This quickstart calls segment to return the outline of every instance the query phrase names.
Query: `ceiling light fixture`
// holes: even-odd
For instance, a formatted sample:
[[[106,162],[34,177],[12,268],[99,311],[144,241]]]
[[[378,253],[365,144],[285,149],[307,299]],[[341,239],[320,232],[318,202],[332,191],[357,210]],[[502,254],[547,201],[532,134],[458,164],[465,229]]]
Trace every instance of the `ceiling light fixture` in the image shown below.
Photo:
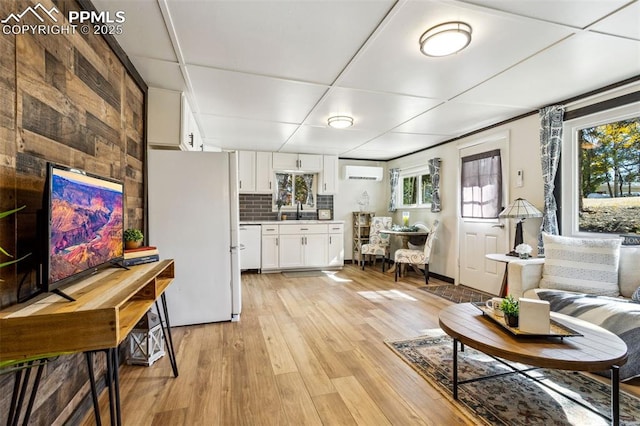
[[[471,38],[472,29],[469,25],[463,22],[455,21],[437,25],[424,32],[420,38],[420,49],[422,53],[428,56],[436,57],[447,56],[459,52],[469,45]]]
[[[333,116],[328,119],[328,125],[333,128],[342,129],[350,127],[353,125],[353,118],[349,116]]]

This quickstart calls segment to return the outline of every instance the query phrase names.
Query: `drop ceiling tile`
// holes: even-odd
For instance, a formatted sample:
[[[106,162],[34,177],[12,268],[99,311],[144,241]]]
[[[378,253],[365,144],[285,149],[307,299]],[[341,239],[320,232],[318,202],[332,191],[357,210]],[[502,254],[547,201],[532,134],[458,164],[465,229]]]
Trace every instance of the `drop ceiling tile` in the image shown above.
[[[326,86],[284,80],[280,79],[226,71],[198,66],[187,66],[187,71],[193,87],[193,93],[200,112],[208,114],[260,120],[268,120],[292,123],[301,123],[313,107],[327,90]]]
[[[386,131],[441,103],[439,100],[366,91],[342,88],[334,88],[329,93],[313,111],[305,121],[305,125],[326,126],[328,118],[335,115],[347,115],[354,118],[354,129],[365,130]]]
[[[395,2],[390,0],[366,1],[174,1],[167,4],[179,37],[186,63],[326,84],[333,82],[345,65],[365,41]]]
[[[269,151],[274,151],[278,150],[296,129],[298,125],[280,123],[213,116],[199,113],[198,117],[201,125],[202,134],[206,141],[218,146],[229,149],[233,148]]]
[[[335,129],[327,127],[301,126],[290,139],[287,144],[282,150],[290,152],[312,152],[308,149],[325,149],[334,148],[342,152],[346,151],[363,143],[375,137],[379,133],[370,131],[364,131],[353,129]]]
[[[123,11],[125,20],[122,26],[122,34],[115,35],[116,40],[129,56],[138,56],[173,62],[177,61],[176,56],[163,19],[157,0],[137,0],[133,8],[131,0],[94,0],[93,3],[98,11],[110,11],[112,16],[117,11]]]
[[[356,149],[342,154],[340,158],[351,159],[372,160],[385,161],[392,158],[402,155],[402,151],[397,151],[391,147],[389,150],[378,151],[372,150],[360,149]]]
[[[456,98],[457,101],[478,102],[506,105],[524,104],[536,109],[546,105],[565,100],[637,75],[640,64],[640,42],[587,32],[583,32],[574,36],[538,55],[508,70],[497,78],[471,90]]]
[[[183,92],[187,90],[187,87],[180,69],[177,63],[158,60],[144,57],[133,56],[129,58],[148,86]]]
[[[358,147],[355,151],[381,151],[388,150],[390,154],[395,152],[395,155],[404,154],[417,151],[434,145],[449,138],[447,136],[439,135],[398,133],[391,132],[380,136]],[[392,157],[393,155],[388,156]]]
[[[508,119],[530,111],[532,109],[516,108],[491,105],[469,104],[457,102],[449,102],[431,110],[420,116],[396,128],[394,132],[438,135],[450,138],[462,135],[471,131]]]
[[[404,3],[390,21],[379,31],[338,81],[339,86],[357,88],[442,99],[449,99],[459,93],[476,85],[551,44],[571,34],[572,30],[555,25],[524,18],[510,17],[483,12],[477,8],[466,8],[457,3],[447,2],[413,1]],[[434,58],[423,55],[419,50],[418,40],[424,31],[440,23],[459,20],[470,24],[473,32],[471,44],[460,53],[446,57]]]
[[[612,34],[632,38],[636,40],[640,40],[640,2],[635,2],[616,13],[606,18],[592,26],[590,30],[600,31],[608,34]]]
[[[629,1],[627,0],[590,0],[586,3],[582,0],[542,1],[485,0],[462,0],[465,2],[537,19],[545,20],[551,22],[555,22],[580,28],[584,28],[606,15],[614,11]]]

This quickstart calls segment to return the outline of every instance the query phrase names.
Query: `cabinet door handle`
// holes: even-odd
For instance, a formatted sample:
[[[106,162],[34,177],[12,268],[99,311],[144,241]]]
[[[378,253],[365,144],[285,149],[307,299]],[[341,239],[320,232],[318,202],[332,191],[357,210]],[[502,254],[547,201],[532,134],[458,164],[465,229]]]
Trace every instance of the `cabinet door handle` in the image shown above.
[[[242,180],[240,180],[239,183],[239,189],[242,189]]]
[[[275,240],[276,246],[279,246],[279,239],[278,236]]]
[[[325,192],[327,188],[327,184],[325,183],[324,183],[324,188]]]
[[[329,244],[332,244],[332,238],[333,237],[329,236]]]
[[[269,185],[269,189],[273,188],[272,187],[272,183],[270,180]]]
[[[309,229],[307,228],[300,228],[300,230],[304,230],[305,231]]]

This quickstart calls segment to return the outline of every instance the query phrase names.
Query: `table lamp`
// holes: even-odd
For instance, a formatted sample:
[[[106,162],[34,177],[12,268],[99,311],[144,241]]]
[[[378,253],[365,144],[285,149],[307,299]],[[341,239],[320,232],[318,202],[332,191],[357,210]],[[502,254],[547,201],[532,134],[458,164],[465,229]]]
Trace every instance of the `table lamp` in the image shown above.
[[[516,225],[516,229],[515,240],[513,250],[506,255],[514,256],[518,256],[514,249],[519,245],[523,243],[523,233],[522,224],[526,218],[541,217],[543,216],[539,210],[526,200],[522,198],[517,198],[499,214],[499,218],[507,218],[520,219]]]

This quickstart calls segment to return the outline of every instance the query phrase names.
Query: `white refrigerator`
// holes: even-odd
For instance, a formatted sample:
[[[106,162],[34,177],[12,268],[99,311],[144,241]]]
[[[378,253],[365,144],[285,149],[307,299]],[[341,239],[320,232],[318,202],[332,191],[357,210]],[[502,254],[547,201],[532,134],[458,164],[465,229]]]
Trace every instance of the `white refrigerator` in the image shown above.
[[[238,321],[241,310],[241,287],[238,243],[239,221],[239,200],[237,188],[237,153],[191,152],[156,150],[149,150],[148,155],[148,196],[149,244],[158,247],[161,258],[175,260],[175,278],[166,293],[171,325],[175,326],[225,321]]]

